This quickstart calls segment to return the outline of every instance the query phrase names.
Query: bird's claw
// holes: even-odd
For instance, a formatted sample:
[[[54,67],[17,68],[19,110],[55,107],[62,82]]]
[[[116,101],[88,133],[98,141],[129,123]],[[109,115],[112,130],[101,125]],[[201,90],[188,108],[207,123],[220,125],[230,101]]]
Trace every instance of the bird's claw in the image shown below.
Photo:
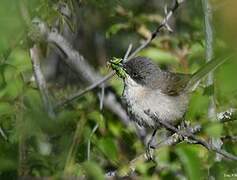
[[[153,151],[154,147],[150,144],[152,143],[148,143],[147,147],[146,148],[146,158],[150,161],[156,162],[155,161],[153,155]]]
[[[180,129],[186,129],[190,126],[190,122],[188,121],[182,120],[181,122]]]

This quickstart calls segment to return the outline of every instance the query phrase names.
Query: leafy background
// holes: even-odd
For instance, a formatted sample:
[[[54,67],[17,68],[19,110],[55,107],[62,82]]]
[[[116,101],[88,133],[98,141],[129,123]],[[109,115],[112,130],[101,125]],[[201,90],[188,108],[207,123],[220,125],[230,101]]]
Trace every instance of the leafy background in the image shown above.
[[[41,18],[50,25],[60,15],[52,8],[60,1],[54,0],[28,0],[23,1],[11,0],[1,0],[0,5],[0,99],[0,126],[6,136],[0,135],[0,179],[15,179],[19,176],[52,177],[56,178],[64,175],[79,176],[85,175],[89,178],[96,179],[103,179],[106,172],[117,170],[120,176],[126,175],[130,161],[145,151],[145,146],[135,134],[134,128],[126,127],[121,122],[119,118],[107,109],[100,110],[96,93],[91,92],[59,110],[56,120],[49,118],[44,110],[38,89],[34,83],[29,81],[32,74],[32,67],[29,54],[31,43],[28,37],[29,21],[35,17]],[[164,15],[164,5],[173,2],[162,0],[134,0],[130,1],[120,0],[90,0],[83,1],[77,13],[80,18],[77,23],[79,37],[76,49],[99,71],[103,74],[107,74],[110,70],[105,63],[112,57],[123,57],[129,44],[133,43],[134,47],[138,46],[156,27]],[[144,49],[140,54],[149,57],[166,69],[178,72],[193,73],[205,63],[205,39],[202,4],[200,0],[195,1],[186,1],[170,21],[175,33],[162,32],[161,36],[155,39],[148,48]],[[217,179],[224,179],[226,174],[237,174],[237,163],[224,160],[216,162],[214,153],[209,152],[202,147],[185,143],[174,146],[160,148],[156,154],[157,165],[151,162],[142,162],[137,164],[135,178],[150,179],[206,179],[211,176]],[[236,2],[230,1],[213,0],[211,3],[213,8],[214,52],[218,55],[228,55],[226,49],[236,47]],[[204,126],[203,137],[221,137],[225,135],[236,136],[236,121],[224,124],[210,122],[207,117],[209,101],[208,92],[201,86],[192,96],[189,109],[186,118],[193,123],[198,122]],[[215,72],[215,95],[218,111],[223,111],[230,108],[235,108],[237,104],[237,89],[236,76],[237,62],[233,57]],[[48,82],[49,89],[55,102],[86,86],[77,81],[62,84],[59,78]],[[115,76],[109,83],[120,98],[123,88],[122,81]],[[226,141],[223,146],[230,153],[237,154],[236,142]],[[87,160],[88,141],[91,141],[90,160]],[[92,136],[91,134],[96,124],[98,124],[98,129]],[[47,44],[42,43],[43,49],[47,49]],[[66,3],[74,5],[74,0]]]

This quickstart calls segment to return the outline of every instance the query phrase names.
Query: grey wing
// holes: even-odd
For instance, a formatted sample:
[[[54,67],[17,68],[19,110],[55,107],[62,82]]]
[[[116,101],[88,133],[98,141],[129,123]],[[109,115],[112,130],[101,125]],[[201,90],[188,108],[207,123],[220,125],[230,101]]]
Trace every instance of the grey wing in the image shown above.
[[[191,77],[192,76],[188,74],[174,73],[166,71],[164,71],[164,81],[162,87],[160,87],[162,93],[172,96],[174,96],[178,95],[183,92],[189,81]]]

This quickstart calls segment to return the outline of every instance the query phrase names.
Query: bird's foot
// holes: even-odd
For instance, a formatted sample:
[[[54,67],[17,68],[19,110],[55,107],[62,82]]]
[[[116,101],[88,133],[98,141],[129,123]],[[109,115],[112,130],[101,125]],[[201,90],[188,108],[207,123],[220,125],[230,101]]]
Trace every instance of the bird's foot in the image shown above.
[[[183,130],[188,128],[189,126],[190,128],[190,122],[188,121],[182,120],[180,125],[180,129],[184,129]]]
[[[178,125],[178,129],[181,131],[186,133],[190,131],[190,128],[191,126],[189,121],[185,121],[183,120],[180,125],[179,127]],[[197,144],[197,142],[188,138],[187,136],[183,135],[179,135],[180,140],[185,141],[188,143],[193,144]]]
[[[155,148],[156,147],[152,146],[150,142],[149,142],[146,148],[146,158],[150,161],[156,162],[155,161],[153,155],[153,151]]]

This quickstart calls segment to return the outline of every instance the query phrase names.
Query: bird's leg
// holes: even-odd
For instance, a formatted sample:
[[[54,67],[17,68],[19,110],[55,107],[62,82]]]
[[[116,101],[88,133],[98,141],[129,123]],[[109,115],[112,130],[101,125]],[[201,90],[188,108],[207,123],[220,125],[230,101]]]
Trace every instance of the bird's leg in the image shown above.
[[[151,148],[155,149],[154,148],[152,145],[153,140],[156,134],[158,128],[156,128],[153,132],[151,137],[148,142],[146,149],[146,155],[149,161],[150,160],[154,160],[152,156],[151,149]]]
[[[186,129],[189,125],[187,121],[185,119],[186,112],[183,116],[183,118],[181,120],[180,127],[182,130]]]
[[[189,121],[185,121],[185,118],[183,118],[179,127],[180,129],[180,131],[185,131],[183,130],[188,131],[189,131],[190,126],[190,122]],[[179,138],[182,139],[182,140],[187,142],[191,144],[195,144],[198,142],[189,139],[189,138],[182,136]]]

